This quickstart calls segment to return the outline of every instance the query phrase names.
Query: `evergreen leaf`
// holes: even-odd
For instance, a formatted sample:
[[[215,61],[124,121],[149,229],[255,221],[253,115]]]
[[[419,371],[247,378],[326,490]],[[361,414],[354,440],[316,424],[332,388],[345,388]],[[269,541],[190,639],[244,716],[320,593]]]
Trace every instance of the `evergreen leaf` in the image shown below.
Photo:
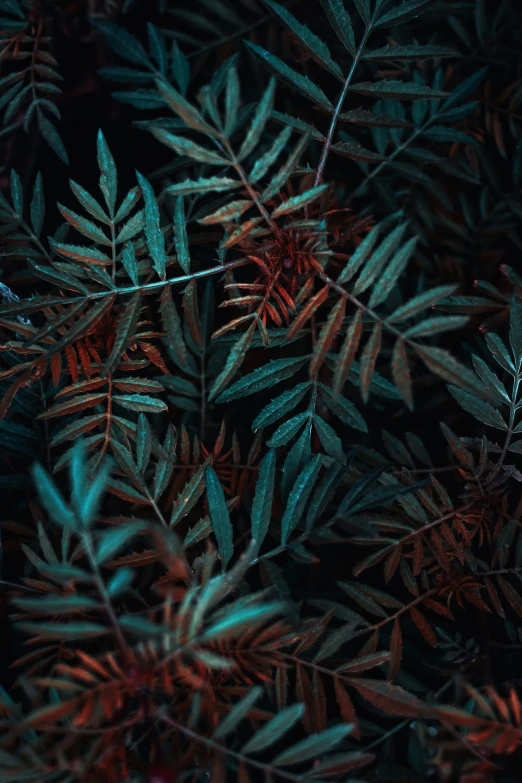
[[[218,543],[218,548],[224,571],[225,570],[232,556],[234,543],[233,538],[233,529],[231,523],[223,489],[215,470],[210,464],[206,469],[205,474],[206,489],[212,526]]]
[[[303,76],[292,69],[280,59],[256,44],[245,41],[247,48],[271,71],[296,90],[328,112],[332,112],[334,107],[321,89],[307,77]]]

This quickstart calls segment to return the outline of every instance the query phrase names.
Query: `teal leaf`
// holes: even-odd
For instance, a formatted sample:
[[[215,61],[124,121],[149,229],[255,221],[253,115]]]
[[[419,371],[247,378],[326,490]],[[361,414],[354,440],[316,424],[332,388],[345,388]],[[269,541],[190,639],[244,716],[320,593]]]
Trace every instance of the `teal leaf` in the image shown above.
[[[250,127],[240,149],[237,160],[241,161],[253,152],[259,143],[260,139],[271,113],[273,104],[276,85],[276,80],[272,77],[260,101],[251,123]]]
[[[254,321],[232,347],[228,355],[224,368],[215,380],[209,392],[209,401],[218,398],[222,402],[223,395],[219,396],[244,361],[249,346],[252,340],[256,326],[256,322]]]
[[[128,521],[116,527],[103,532],[99,537],[95,555],[97,564],[102,564],[113,557],[133,538],[143,530],[143,523],[139,522],[130,522]]]
[[[174,218],[174,236],[177,259],[185,274],[189,274],[190,268],[190,258],[186,225],[183,196],[179,195],[176,200]]]
[[[263,623],[281,613],[283,607],[281,602],[267,602],[257,606],[250,606],[233,610],[229,612],[221,619],[212,624],[204,633],[202,637],[202,641],[209,641],[225,639],[238,635],[246,628],[256,627],[258,624]]]
[[[439,118],[442,118],[448,110],[460,105],[477,90],[485,78],[488,70],[488,66],[484,66],[476,71],[458,85],[440,107]]]
[[[195,180],[187,180],[171,185],[166,188],[166,193],[173,195],[179,195],[202,194],[213,192],[222,192],[241,187],[242,183],[229,177],[220,177],[217,176],[208,178],[202,178]]]
[[[290,493],[284,514],[281,521],[282,535],[282,545],[286,544],[290,535],[298,524],[306,505],[308,499],[318,477],[322,463],[322,455],[316,454],[307,466],[298,477]]]
[[[421,45],[413,44],[404,46],[392,45],[388,45],[379,49],[365,52],[362,59],[369,60],[373,60],[392,61],[396,60],[403,61],[418,61],[430,58],[458,57],[459,53],[457,51],[447,47],[435,45]]]
[[[224,166],[228,166],[229,162],[226,158],[202,147],[194,142],[181,136],[177,136],[161,128],[154,127],[150,130],[156,138],[168,147],[174,150],[180,155],[186,155],[201,163],[207,163],[211,165]]]
[[[65,147],[59,134],[51,122],[44,115],[39,106],[38,105],[37,110],[38,127],[43,137],[49,146],[65,165],[69,165],[69,158]]]
[[[124,29],[110,22],[105,21],[96,23],[97,28],[102,32],[111,48],[120,56],[130,62],[151,68],[151,64],[145,50],[136,38]]]
[[[321,89],[307,77],[300,74],[293,70],[277,57],[266,50],[249,41],[244,41],[247,47],[267,68],[296,90],[328,112],[332,112],[334,107],[330,101]]]
[[[448,388],[450,392],[464,410],[470,413],[481,422],[494,428],[506,431],[508,430],[508,426],[499,412],[489,403],[476,397],[470,393],[449,384]]]
[[[259,752],[274,744],[280,740],[284,734],[291,730],[304,715],[305,711],[304,705],[300,704],[296,704],[282,709],[267,723],[260,729],[256,733],[243,747],[241,752],[246,755],[253,753]]]
[[[277,448],[287,444],[297,433],[300,429],[302,425],[311,415],[309,411],[306,411],[283,422],[274,433],[271,438],[266,444],[271,448]]]
[[[520,368],[522,361],[522,304],[518,295],[514,294],[511,300],[510,309],[510,324],[509,339],[515,360],[516,367]]]
[[[286,27],[288,27],[316,62],[343,82],[343,74],[338,64],[333,61],[328,46],[307,27],[301,23],[283,6],[271,0],[263,0],[264,3]],[[321,0],[330,22],[334,17],[334,10],[335,0]],[[342,29],[343,33],[347,31],[346,22],[347,15],[345,11]],[[352,31],[351,40],[351,46],[349,50],[353,55],[355,48]],[[337,4],[342,8],[342,4],[337,0]]]
[[[36,464],[33,469],[32,473],[41,502],[47,512],[53,521],[72,532],[77,532],[80,527],[79,523],[71,509],[67,505],[60,492],[49,475],[41,465]]]
[[[147,245],[153,261],[153,266],[161,280],[165,280],[166,276],[167,256],[165,249],[165,240],[160,227],[160,215],[159,210],[152,186],[139,172],[136,172],[138,181],[142,189],[145,203],[145,232],[147,241]]]
[[[139,283],[138,269],[136,255],[133,243],[128,241],[122,249],[121,252],[121,262],[132,283],[137,286]]]
[[[235,730],[240,721],[244,719],[252,709],[256,701],[261,697],[263,690],[258,685],[251,688],[247,695],[231,708],[224,719],[220,723],[217,728],[212,737],[213,741],[222,739]]]
[[[420,15],[426,6],[430,4],[432,0],[405,0],[394,8],[378,18],[377,22],[375,26],[379,27],[402,24],[410,19]],[[385,6],[388,4],[380,4]]]
[[[162,80],[157,80],[156,85],[159,92],[163,97],[169,106],[183,121],[188,127],[211,136],[217,136],[217,131],[205,121],[197,109],[191,104],[169,84]]]
[[[313,202],[321,194],[325,192],[329,186],[328,184],[322,184],[314,187],[296,196],[290,198],[281,202],[272,213],[272,217],[274,218],[294,212]]]
[[[352,56],[355,56],[356,50],[355,39],[350,17],[344,5],[343,0],[320,0],[322,6],[332,28],[341,42]]]
[[[212,466],[208,466],[205,473],[206,488],[210,515],[214,532],[218,543],[218,548],[224,571],[232,557],[234,541],[233,530],[223,489],[216,473]]]
[[[135,572],[130,568],[124,567],[117,570],[113,577],[109,581],[107,585],[107,593],[112,598],[126,592],[131,587],[135,574]]]
[[[269,449],[261,464],[256,485],[256,489],[251,514],[251,532],[252,538],[256,545],[256,552],[258,552],[262,544],[267,533],[271,518],[271,513],[274,495],[274,487],[276,464],[276,453],[274,449]]]
[[[349,90],[356,93],[369,96],[390,99],[414,100],[425,99],[439,99],[447,97],[448,93],[443,91],[433,89],[423,85],[412,82],[405,82],[390,80],[382,80],[384,81],[366,82],[362,82],[352,85]]]
[[[301,400],[312,385],[312,381],[306,381],[295,386],[272,400],[256,417],[252,423],[252,429],[255,431],[267,427],[294,409]]]
[[[353,724],[343,724],[331,727],[318,734],[312,735],[287,749],[280,754],[274,759],[273,764],[285,766],[303,762],[327,752],[351,733],[354,727]]]
[[[97,147],[98,163],[100,170],[100,186],[110,213],[112,216],[114,213],[117,194],[117,172],[114,160],[101,130],[98,132]]]
[[[160,313],[168,347],[173,351],[181,365],[185,367],[187,360],[187,353],[182,330],[180,317],[175,304],[173,300],[171,291],[169,286],[165,286],[162,291],[160,298]]]

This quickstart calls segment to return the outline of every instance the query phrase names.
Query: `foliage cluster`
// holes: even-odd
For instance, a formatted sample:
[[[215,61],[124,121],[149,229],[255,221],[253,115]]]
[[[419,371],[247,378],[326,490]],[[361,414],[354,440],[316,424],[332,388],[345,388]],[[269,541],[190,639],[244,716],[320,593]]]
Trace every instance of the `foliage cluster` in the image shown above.
[[[33,0],[0,0],[0,143],[5,153],[1,179],[0,434],[4,504],[0,522],[3,556],[0,592],[4,685],[0,687],[0,781],[47,783],[317,781],[516,783],[522,763],[522,494],[522,275],[516,270],[522,242],[521,14],[509,0],[322,0],[300,3],[269,0],[199,0],[195,3]],[[74,161],[63,116],[72,100],[66,68],[85,61],[97,51],[94,92],[113,95],[97,137],[83,139],[97,183],[68,177]],[[139,139],[139,171],[111,122],[122,115]],[[16,156],[28,139],[36,152]]]

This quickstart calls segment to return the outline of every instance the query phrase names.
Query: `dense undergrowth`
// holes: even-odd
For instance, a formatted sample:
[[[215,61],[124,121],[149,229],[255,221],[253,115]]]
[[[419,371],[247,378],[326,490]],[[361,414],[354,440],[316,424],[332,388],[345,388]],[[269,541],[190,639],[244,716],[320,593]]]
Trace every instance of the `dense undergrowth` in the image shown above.
[[[303,3],[266,0],[133,0],[0,0],[1,279],[0,284],[1,610],[0,781],[76,782],[369,781],[516,783],[522,763],[521,621],[522,285],[522,146],[521,15],[515,3],[484,0],[323,0]]]

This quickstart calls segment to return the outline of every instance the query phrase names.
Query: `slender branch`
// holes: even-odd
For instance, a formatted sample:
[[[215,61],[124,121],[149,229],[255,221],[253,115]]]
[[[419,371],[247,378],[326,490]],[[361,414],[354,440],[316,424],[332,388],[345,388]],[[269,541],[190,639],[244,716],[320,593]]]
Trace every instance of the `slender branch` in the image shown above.
[[[275,774],[282,779],[294,783],[302,783],[303,778],[302,774],[298,776],[272,766],[271,764],[261,762],[250,758],[238,752],[234,751],[207,737],[202,736],[195,731],[163,714],[160,717],[163,722],[195,741],[205,745],[211,749],[245,763],[267,774]]]
[[[323,148],[314,183],[315,186],[321,184],[327,160],[330,150],[338,121],[346,96],[347,92],[365,48],[368,38],[371,32],[370,25],[366,30],[353,60],[352,65],[346,79],[332,117],[325,144]]]

